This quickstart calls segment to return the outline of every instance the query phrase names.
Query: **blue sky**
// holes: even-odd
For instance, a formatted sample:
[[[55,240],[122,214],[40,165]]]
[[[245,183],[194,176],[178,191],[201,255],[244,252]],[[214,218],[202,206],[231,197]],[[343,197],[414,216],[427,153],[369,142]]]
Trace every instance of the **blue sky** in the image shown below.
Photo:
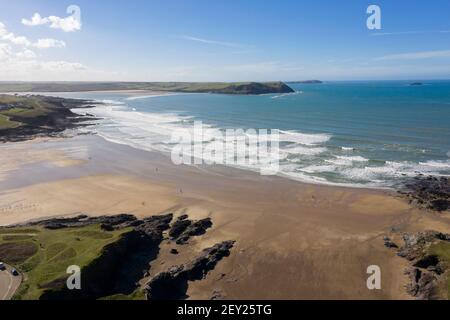
[[[366,1],[362,0],[226,0],[149,0],[145,1],[25,0],[10,1],[0,0],[0,80],[112,80],[135,81],[255,81],[317,79],[330,80],[403,79],[450,79],[450,0],[423,1],[409,0]],[[381,8],[382,30],[370,30],[366,27],[367,7],[373,3]],[[71,16],[65,9],[74,3],[81,9],[81,25],[75,25],[65,19]],[[31,18],[37,12],[40,18],[33,22]]]

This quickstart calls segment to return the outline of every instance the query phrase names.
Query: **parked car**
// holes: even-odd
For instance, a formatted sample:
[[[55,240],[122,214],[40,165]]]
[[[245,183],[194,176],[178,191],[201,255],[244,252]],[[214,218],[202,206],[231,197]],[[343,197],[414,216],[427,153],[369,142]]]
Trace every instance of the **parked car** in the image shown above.
[[[17,270],[16,269],[12,269],[11,272],[12,275],[14,276],[18,276],[19,274]]]
[[[4,263],[2,262],[0,262],[0,271],[6,270],[6,267]]]

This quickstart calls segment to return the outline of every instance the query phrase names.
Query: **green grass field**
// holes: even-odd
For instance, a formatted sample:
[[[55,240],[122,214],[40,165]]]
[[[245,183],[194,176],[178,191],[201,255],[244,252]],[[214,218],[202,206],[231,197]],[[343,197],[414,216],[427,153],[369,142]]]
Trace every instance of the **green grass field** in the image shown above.
[[[35,117],[48,114],[52,110],[52,106],[45,102],[35,97],[29,97],[9,95],[0,95],[0,105],[4,105],[11,106],[11,108],[4,109],[0,109],[0,129],[6,129],[19,127],[23,123],[16,121],[10,120],[10,117],[32,118]]]
[[[118,240],[121,235],[129,230],[128,228],[110,232],[103,231],[98,224],[84,227],[53,230],[48,230],[40,227],[28,228],[0,229],[0,260],[13,266],[24,274],[24,280],[14,299],[38,299],[46,288],[51,288],[53,283],[60,283],[67,278],[66,268],[71,265],[77,265],[83,268],[100,255],[105,246]]]
[[[450,299],[450,243],[446,242],[440,242],[436,244],[434,244],[430,247],[428,251],[429,253],[430,254],[438,256],[440,261],[443,261],[447,270],[445,274],[446,274],[447,278],[447,298]]]
[[[8,116],[1,114],[1,111],[0,114],[0,129],[6,129],[19,127],[21,124],[22,123],[18,122],[10,120]]]

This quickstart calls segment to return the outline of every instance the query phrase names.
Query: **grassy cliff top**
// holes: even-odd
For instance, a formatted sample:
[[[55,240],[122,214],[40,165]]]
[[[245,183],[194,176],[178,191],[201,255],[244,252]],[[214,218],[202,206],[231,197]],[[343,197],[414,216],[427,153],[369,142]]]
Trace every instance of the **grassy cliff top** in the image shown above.
[[[442,263],[442,267],[446,270],[444,274],[446,280],[443,285],[442,292],[443,290],[443,295],[450,299],[450,243],[446,242],[439,242],[432,245],[428,250],[429,254],[437,256]]]
[[[54,106],[43,100],[38,97],[32,97],[9,95],[0,95],[0,130],[3,129],[17,128],[23,124],[19,119],[25,119],[40,116],[44,116],[52,111]]]
[[[103,231],[98,224],[85,227],[55,230],[50,230],[39,227],[0,228],[0,260],[13,266],[25,274],[24,281],[16,294],[16,299],[38,299],[44,291],[61,282],[65,282],[67,266],[77,265],[82,268],[88,265],[99,256],[105,246],[118,240],[120,236],[130,229],[125,229],[108,232]]]
[[[232,83],[220,82],[0,82],[0,92],[70,92],[91,91],[114,90],[144,90],[173,92],[204,93],[239,94],[256,94],[279,93],[288,93],[293,92],[292,88],[282,82],[236,82]]]
[[[21,96],[0,94],[0,142],[25,140],[38,135],[48,136],[78,126],[78,122],[83,120],[71,111],[72,108],[76,108],[84,106],[89,101],[54,97],[31,95]]]

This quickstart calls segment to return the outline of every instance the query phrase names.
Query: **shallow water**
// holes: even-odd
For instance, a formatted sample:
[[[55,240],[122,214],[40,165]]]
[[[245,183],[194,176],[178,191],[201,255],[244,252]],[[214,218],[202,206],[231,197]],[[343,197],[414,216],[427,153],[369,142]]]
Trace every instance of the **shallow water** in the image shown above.
[[[399,182],[402,178],[419,174],[450,175],[450,81],[427,81],[421,86],[412,86],[406,81],[372,82],[333,82],[322,84],[291,84],[297,93],[282,95],[241,96],[202,94],[176,94],[161,96],[128,97],[124,95],[101,93],[70,93],[63,96],[82,97],[106,101],[106,105],[85,111],[104,118],[97,127],[90,128],[108,140],[146,150],[157,150],[169,153],[171,149],[170,136],[177,128],[191,128],[195,120],[201,120],[205,125],[222,133],[227,128],[277,129],[280,137],[280,175],[304,181],[370,187],[389,187]],[[257,164],[248,164],[246,169],[257,170]]]

